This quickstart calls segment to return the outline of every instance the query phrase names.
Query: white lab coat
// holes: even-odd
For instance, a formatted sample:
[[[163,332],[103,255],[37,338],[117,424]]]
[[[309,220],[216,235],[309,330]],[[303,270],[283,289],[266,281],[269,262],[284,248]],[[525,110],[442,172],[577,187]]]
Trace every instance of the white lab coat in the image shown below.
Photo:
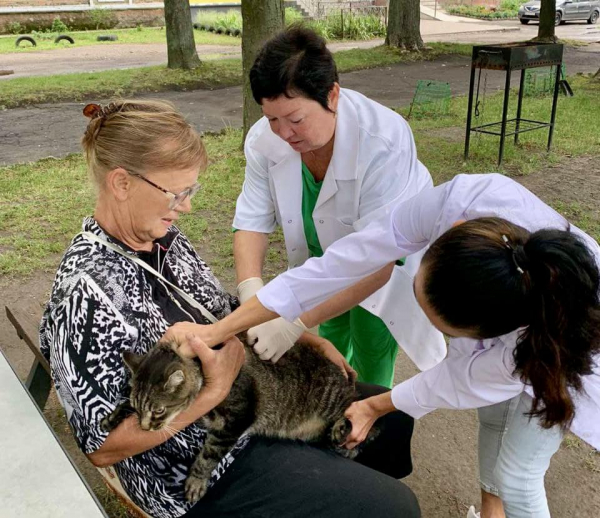
[[[410,200],[399,204],[385,216],[364,230],[335,243],[322,258],[312,258],[302,267],[289,271],[275,279],[256,294],[263,305],[290,320],[398,257],[416,252],[434,241],[457,221],[489,216],[500,217],[533,231],[545,228],[569,229],[583,239],[600,266],[600,247],[592,238],[576,227],[518,183],[499,174],[484,175],[459,175],[449,182],[421,193]],[[392,388],[392,399],[395,406],[416,418],[420,417],[437,408],[477,408],[508,400],[525,391],[532,394],[531,387],[525,385],[514,372],[513,352],[519,330],[500,337],[483,340],[463,338],[451,339],[447,358],[435,367]],[[595,360],[594,373],[583,377],[583,392],[575,396],[576,414],[570,429],[595,448],[600,449],[600,355]]]
[[[341,89],[333,154],[313,214],[313,218],[321,246],[325,250],[333,243],[347,235],[363,228],[379,214],[384,213],[393,204],[410,198],[421,191],[432,187],[432,181],[428,171],[417,159],[415,145],[409,126],[398,114],[354,91]],[[251,129],[245,142],[246,172],[243,188],[237,202],[233,228],[270,234],[278,224],[283,228],[290,269],[303,264],[309,257],[302,217],[302,188],[301,155],[270,130],[268,119],[262,118]],[[443,337],[429,322],[416,302],[412,289],[412,281],[422,254],[408,258],[405,267],[395,267],[391,279],[385,286],[362,302],[361,306],[382,319],[400,345],[421,370],[431,368],[442,360],[446,352]]]

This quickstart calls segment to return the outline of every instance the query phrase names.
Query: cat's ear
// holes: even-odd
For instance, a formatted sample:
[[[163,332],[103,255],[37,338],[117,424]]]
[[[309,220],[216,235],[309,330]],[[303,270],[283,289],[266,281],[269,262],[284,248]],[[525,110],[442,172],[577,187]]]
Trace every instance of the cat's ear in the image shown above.
[[[128,351],[122,352],[122,357],[125,364],[133,374],[136,372],[142,361],[144,357]]]
[[[185,378],[184,374],[182,370],[177,370],[171,374],[166,382],[164,387],[167,392],[173,392],[184,382]]]

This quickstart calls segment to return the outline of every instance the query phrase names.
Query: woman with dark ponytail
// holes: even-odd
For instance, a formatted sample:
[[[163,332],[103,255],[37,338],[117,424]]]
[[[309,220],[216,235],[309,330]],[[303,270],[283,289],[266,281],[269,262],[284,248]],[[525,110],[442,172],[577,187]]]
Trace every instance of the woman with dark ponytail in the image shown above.
[[[599,272],[594,257],[583,241],[570,231],[550,229],[530,233],[521,227],[499,218],[479,218],[454,227],[439,238],[426,253],[422,262],[422,272],[418,280],[421,305],[425,305],[454,330],[465,330],[480,340],[504,335],[517,329],[517,337],[513,355],[516,374],[531,386],[533,397],[531,415],[538,417],[544,429],[557,425],[566,429],[574,418],[574,402],[569,390],[581,391],[581,376],[592,373],[593,354],[600,352]],[[457,294],[448,298],[448,293]]]
[[[414,292],[419,305],[435,327],[450,337],[447,357],[437,365],[395,386],[392,391],[353,404],[346,413],[354,426],[346,444],[350,448],[361,442],[377,418],[397,408],[417,419],[438,408],[479,409],[479,454],[482,495],[481,518],[550,518],[543,478],[567,428],[600,450],[600,249],[599,244],[515,181],[498,174],[484,175],[460,175],[450,181],[389,208],[388,213],[362,231],[350,235],[331,245],[325,254],[279,276],[228,317],[213,326],[198,326],[194,332],[210,344],[221,342],[226,336],[280,315],[290,321],[308,311],[307,327],[341,312],[363,286],[361,280],[394,259],[409,255],[429,246],[415,278]],[[468,517],[479,517],[471,507]]]

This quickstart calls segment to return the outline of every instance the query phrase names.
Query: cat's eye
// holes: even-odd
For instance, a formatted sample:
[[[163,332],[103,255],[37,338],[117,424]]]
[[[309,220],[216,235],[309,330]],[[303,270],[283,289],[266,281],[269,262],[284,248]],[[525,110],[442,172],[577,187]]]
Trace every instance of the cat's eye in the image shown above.
[[[164,408],[166,407],[159,407],[153,411],[154,415],[159,416],[164,414],[166,409]]]

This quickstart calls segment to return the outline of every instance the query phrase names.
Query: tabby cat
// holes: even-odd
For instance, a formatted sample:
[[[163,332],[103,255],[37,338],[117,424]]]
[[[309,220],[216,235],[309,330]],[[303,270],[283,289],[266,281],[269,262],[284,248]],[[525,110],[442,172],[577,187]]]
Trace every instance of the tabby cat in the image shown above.
[[[329,361],[320,351],[309,345],[299,343],[276,363],[260,360],[251,348],[247,347],[245,362],[227,398],[198,421],[207,431],[205,444],[193,465],[186,481],[186,498],[192,502],[201,499],[206,492],[212,471],[244,432],[267,437],[301,440],[324,445],[347,457],[354,457],[357,449],[349,450],[341,446],[351,430],[351,423],[343,414],[356,397],[354,382],[345,378],[338,366]],[[102,427],[110,432],[127,416],[137,412],[143,430],[159,430],[169,424],[178,413],[186,409],[195,399],[203,384],[202,366],[199,360],[183,358],[176,353],[176,345],[160,342],[144,356],[127,352],[123,354],[124,362],[132,372],[130,400],[117,407],[114,412],[102,421]]]

